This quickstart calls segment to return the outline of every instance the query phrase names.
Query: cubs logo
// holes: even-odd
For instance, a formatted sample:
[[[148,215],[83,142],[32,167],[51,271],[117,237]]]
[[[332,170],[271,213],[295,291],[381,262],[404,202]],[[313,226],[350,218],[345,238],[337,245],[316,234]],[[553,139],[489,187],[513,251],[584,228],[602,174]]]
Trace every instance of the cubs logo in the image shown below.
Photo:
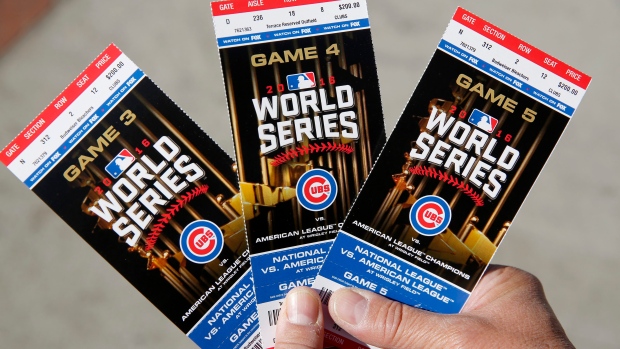
[[[324,210],[332,205],[336,198],[338,189],[334,177],[327,171],[319,169],[315,169],[307,172],[300,178],[297,184],[296,192],[299,203],[308,210],[313,211],[320,211]]]
[[[188,260],[198,264],[205,264],[210,262],[217,258],[223,249],[224,241],[223,235],[219,227],[212,222],[205,220],[199,220],[187,225],[183,231],[180,238],[180,246],[183,253]]]
[[[448,204],[443,198],[434,195],[430,195],[421,198],[415,202],[410,211],[410,223],[417,232],[425,236],[434,236],[439,234],[446,230],[449,225],[451,218],[451,210]]]

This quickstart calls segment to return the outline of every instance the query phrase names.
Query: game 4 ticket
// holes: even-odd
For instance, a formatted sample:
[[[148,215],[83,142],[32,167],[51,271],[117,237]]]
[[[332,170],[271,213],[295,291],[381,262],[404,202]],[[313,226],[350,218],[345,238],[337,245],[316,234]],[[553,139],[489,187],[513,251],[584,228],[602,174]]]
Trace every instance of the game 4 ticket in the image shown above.
[[[365,1],[281,0],[245,1],[233,0],[212,3],[216,35],[220,53],[234,140],[244,213],[255,284],[262,338],[266,348],[273,347],[275,330],[282,300],[290,289],[300,285],[311,285],[352,203],[368,174],[385,137],[377,74]]]

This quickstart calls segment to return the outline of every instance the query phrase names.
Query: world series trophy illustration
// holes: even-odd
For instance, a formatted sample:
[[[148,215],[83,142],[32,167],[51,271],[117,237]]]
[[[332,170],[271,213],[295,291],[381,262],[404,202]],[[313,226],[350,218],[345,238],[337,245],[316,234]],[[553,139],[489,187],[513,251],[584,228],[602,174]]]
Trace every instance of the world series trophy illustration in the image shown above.
[[[362,66],[359,62],[359,57],[347,57],[347,49],[342,49],[337,56],[328,56],[323,59],[316,59],[311,69],[314,72],[316,88],[326,88],[329,97],[336,99],[336,84],[348,84],[354,87],[355,108],[359,126],[359,137],[356,141],[342,137],[335,139],[327,139],[322,142],[313,142],[304,136],[303,142],[296,142],[272,154],[261,154],[260,165],[262,170],[259,178],[256,173],[248,173],[244,165],[246,158],[257,155],[245,153],[236,145],[240,183],[246,207],[250,209],[245,211],[247,223],[252,224],[251,219],[260,212],[264,213],[265,227],[268,236],[278,231],[272,224],[286,216],[287,221],[292,216],[295,231],[309,224],[319,226],[330,217],[344,217],[370,170],[375,149],[371,149],[368,109],[366,103]],[[339,190],[335,203],[327,210],[315,213],[311,216],[305,215],[297,199],[295,188],[301,176],[312,169],[322,169],[331,173],[335,179]],[[303,72],[310,69],[307,62],[296,61],[294,70],[287,70],[285,75],[279,63],[274,63],[270,68],[249,66],[248,82],[253,86],[253,98],[260,100],[264,86],[290,86],[286,78],[289,74],[306,84],[309,80],[303,76]],[[239,104],[235,96],[235,83],[233,70],[239,69],[236,60],[229,59],[229,51],[223,50],[222,58],[224,74],[229,101],[233,132],[236,139],[242,139],[244,125],[239,122],[244,119],[238,115],[246,111],[238,111],[235,106]],[[294,40],[292,45],[295,50],[305,45],[316,47],[320,53],[335,43],[341,48],[352,47],[356,39],[352,33],[339,34],[300,40]],[[304,116],[311,119],[321,114],[313,111]],[[247,59],[255,54],[252,47],[247,47]],[[282,207],[282,203],[288,203],[291,208],[275,210],[276,206]],[[276,43],[272,43],[268,46],[271,51],[276,51]],[[273,92],[281,96],[285,89],[279,89]],[[280,115],[280,121],[285,121],[287,117]],[[290,131],[295,134],[295,125]],[[339,132],[344,127],[339,125]],[[259,120],[258,126],[263,125]]]

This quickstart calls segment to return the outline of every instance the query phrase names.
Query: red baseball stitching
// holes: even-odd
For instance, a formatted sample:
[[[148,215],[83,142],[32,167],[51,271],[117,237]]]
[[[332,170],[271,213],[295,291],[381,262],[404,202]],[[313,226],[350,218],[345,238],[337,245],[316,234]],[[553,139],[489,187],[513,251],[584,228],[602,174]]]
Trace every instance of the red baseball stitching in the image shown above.
[[[441,171],[431,168],[424,166],[417,166],[409,168],[410,173],[412,174],[424,176],[436,179],[444,182],[456,188],[472,199],[476,205],[476,206],[480,207],[484,206],[484,201],[480,194],[476,193],[469,185],[464,182],[459,181],[459,179],[453,176]]]
[[[324,152],[339,152],[347,154],[350,154],[354,152],[353,147],[349,145],[339,144],[332,142],[323,143],[298,146],[297,148],[289,150],[278,155],[272,160],[270,164],[275,167],[279,166],[291,160],[299,157],[305,155]]]
[[[177,199],[175,203],[169,206],[164,213],[161,214],[161,217],[153,227],[146,240],[145,252],[151,250],[155,245],[159,237],[165,228],[178,212],[186,206],[190,202],[198,196],[207,193],[209,186],[207,185],[201,185],[203,186],[192,188],[194,189],[188,191],[181,195],[181,199]]]

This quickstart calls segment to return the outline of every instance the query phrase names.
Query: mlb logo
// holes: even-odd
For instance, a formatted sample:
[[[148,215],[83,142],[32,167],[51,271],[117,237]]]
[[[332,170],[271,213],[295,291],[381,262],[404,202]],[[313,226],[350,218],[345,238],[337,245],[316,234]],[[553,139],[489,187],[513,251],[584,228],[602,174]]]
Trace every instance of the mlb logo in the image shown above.
[[[127,149],[123,149],[104,169],[115,179],[121,176],[124,171],[128,169],[135,160],[135,158]]]
[[[305,73],[289,75],[287,77],[287,83],[289,91],[293,91],[306,89],[316,87],[315,73],[311,72],[307,72]]]
[[[483,130],[489,133],[492,133],[498,125],[498,119],[495,118],[485,113],[484,113],[477,109],[474,109],[469,119],[469,123],[474,125]]]

